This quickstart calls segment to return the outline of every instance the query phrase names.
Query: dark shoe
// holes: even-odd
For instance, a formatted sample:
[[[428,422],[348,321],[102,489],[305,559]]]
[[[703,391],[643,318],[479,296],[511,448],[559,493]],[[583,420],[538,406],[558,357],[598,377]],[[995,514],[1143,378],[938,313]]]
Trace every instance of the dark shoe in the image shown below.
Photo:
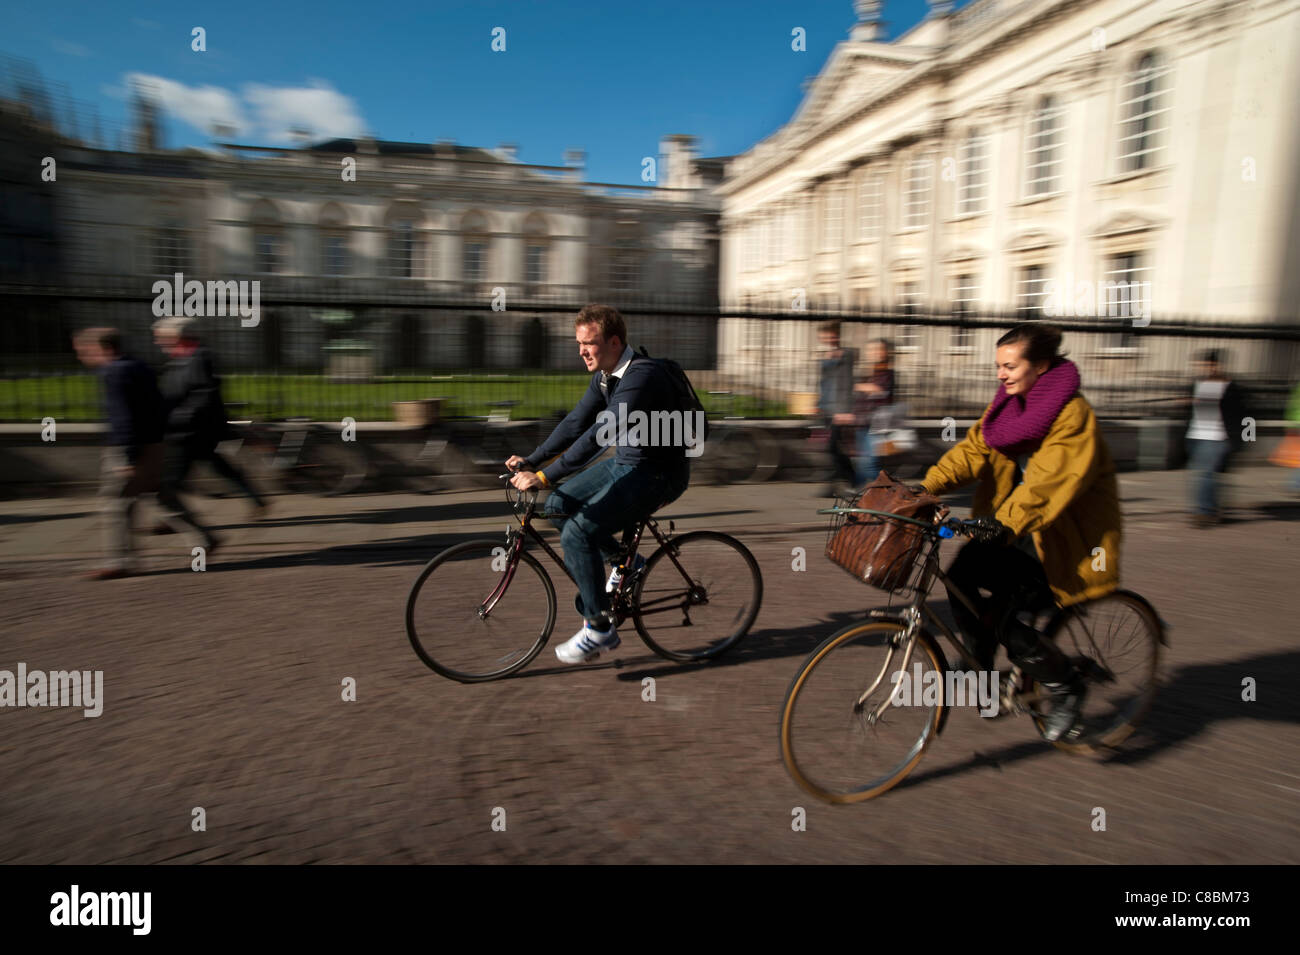
[[[167,522],[159,521],[151,528],[151,534],[156,535],[163,535],[176,533],[174,529]]]
[[[1052,742],[1056,741],[1073,729],[1078,722],[1084,698],[1086,694],[1086,685],[1082,679],[1076,678],[1073,682],[1066,684],[1042,684],[1051,696],[1052,705],[1042,728],[1042,738]]]
[[[132,576],[132,572],[124,568],[114,567],[102,568],[87,573],[83,575],[84,579],[91,580],[105,580],[118,579]]]

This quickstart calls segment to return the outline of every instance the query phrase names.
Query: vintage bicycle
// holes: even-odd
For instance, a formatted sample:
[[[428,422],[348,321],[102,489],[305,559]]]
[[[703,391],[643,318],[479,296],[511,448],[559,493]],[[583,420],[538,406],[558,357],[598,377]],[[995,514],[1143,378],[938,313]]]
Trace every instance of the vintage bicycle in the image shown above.
[[[831,803],[852,803],[876,797],[902,782],[943,730],[957,691],[964,696],[973,686],[945,676],[952,672],[935,632],[948,639],[971,674],[981,667],[962,642],[926,603],[934,581],[943,580],[952,594],[978,614],[968,596],[954,589],[938,565],[941,542],[978,531],[978,521],[938,517],[932,522],[855,506],[846,501],[817,512],[831,515],[832,536],[847,518],[867,523],[894,522],[919,540],[913,565],[894,594],[901,606],[877,609],[826,639],[804,661],[787,691],[780,721],[780,744],[785,767],[802,789]],[[1080,718],[1071,732],[1053,743],[1067,752],[1101,754],[1118,745],[1132,733],[1153,703],[1162,648],[1167,646],[1167,626],[1143,597],[1123,589],[1052,612],[1042,632],[1066,654],[1085,679],[1088,688]],[[1013,665],[996,689],[998,715],[1029,715],[1041,734],[1049,708],[1050,695]],[[927,688],[924,694],[908,693],[905,706],[902,681]]]
[[[466,684],[502,678],[525,667],[543,649],[556,623],[557,607],[554,583],[540,561],[526,547],[531,540],[572,580],[561,558],[535,527],[537,490],[520,491],[507,484],[506,495],[519,526],[509,528],[504,538],[477,539],[454,545],[431,559],[413,584],[406,604],[406,628],[413,650],[426,665],[443,676]],[[623,575],[611,596],[617,626],[630,619],[643,642],[655,653],[670,660],[688,662],[716,660],[743,639],[756,619],[764,592],[757,560],[738,539],[715,531],[699,530],[677,535],[672,520],[666,532],[652,516],[626,530],[618,566]],[[638,572],[628,573],[646,531],[660,544]]]

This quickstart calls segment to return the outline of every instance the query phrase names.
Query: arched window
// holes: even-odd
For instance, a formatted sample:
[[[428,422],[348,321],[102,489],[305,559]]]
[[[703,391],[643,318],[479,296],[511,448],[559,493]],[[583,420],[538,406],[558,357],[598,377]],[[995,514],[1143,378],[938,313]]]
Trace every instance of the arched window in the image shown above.
[[[1118,149],[1120,172],[1128,172],[1151,168],[1157,164],[1165,145],[1168,116],[1168,69],[1156,52],[1143,53],[1127,77],[1122,91],[1120,105],[1120,135]]]
[[[1039,100],[1031,118],[1027,141],[1025,195],[1031,197],[1050,194],[1059,191],[1063,131],[1062,126],[1062,109],[1053,96],[1044,96]]]

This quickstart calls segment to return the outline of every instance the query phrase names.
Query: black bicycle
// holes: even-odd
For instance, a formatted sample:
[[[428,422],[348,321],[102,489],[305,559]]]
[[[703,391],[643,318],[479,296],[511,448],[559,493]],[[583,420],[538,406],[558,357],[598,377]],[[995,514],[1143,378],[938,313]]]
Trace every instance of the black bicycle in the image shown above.
[[[526,547],[531,539],[573,580],[561,558],[533,526],[538,492],[507,487],[507,496],[520,527],[510,527],[503,539],[478,539],[456,545],[433,557],[413,584],[406,605],[406,629],[414,651],[427,666],[443,676],[466,684],[498,679],[520,670],[537,656],[550,636],[557,618],[555,587],[541,562]],[[651,516],[625,532],[619,565],[623,575],[612,595],[616,625],[631,619],[641,640],[655,653],[676,662],[714,661],[744,638],[757,616],[763,595],[762,577],[755,558],[739,540],[714,531],[693,531],[677,536],[671,520],[666,533]],[[646,530],[659,544],[639,572],[627,573]]]

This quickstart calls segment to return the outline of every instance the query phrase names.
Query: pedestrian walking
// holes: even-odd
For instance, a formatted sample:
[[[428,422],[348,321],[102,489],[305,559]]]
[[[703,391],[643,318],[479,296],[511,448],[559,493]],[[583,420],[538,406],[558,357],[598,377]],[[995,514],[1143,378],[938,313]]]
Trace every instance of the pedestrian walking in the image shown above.
[[[840,326],[839,322],[828,322],[819,327],[818,334],[823,354],[820,364],[819,398],[816,414],[820,415],[829,431],[829,470],[823,495],[832,496],[855,480],[854,468],[849,453],[852,443],[854,422],[853,405],[854,368],[857,358],[857,349],[841,347]]]
[[[857,432],[856,448],[858,455],[856,470],[857,487],[862,487],[874,480],[880,469],[880,436],[897,425],[893,418],[895,402],[895,374],[892,366],[893,352],[892,345],[887,339],[875,339],[867,345],[866,356],[871,375],[854,385],[854,413]]]
[[[155,341],[170,359],[162,375],[160,386],[167,411],[165,431],[166,446],[163,483],[172,518],[176,516],[179,496],[195,462],[207,462],[215,472],[228,480],[253,502],[255,518],[265,513],[266,502],[239,469],[219,452],[217,445],[228,437],[227,415],[221,392],[221,384],[210,352],[202,344],[191,320],[180,318],[165,318],[154,324]],[[174,528],[171,521],[154,529],[161,533]]]
[[[121,334],[116,328],[96,327],[83,330],[74,337],[73,345],[81,362],[99,374],[109,431],[101,458],[100,496],[102,501],[105,565],[87,574],[90,579],[103,580],[129,576],[134,571],[132,522],[138,497],[159,490],[163,459],[163,405],[154,373],[148,365],[124,353]]]
[[[1242,432],[1246,409],[1242,391],[1225,373],[1225,354],[1218,350],[1208,350],[1199,355],[1194,365],[1195,377],[1191,397],[1192,417],[1187,434],[1188,466],[1191,471],[1192,524],[1199,528],[1221,523],[1221,475],[1226,473],[1234,456],[1244,444]]]

